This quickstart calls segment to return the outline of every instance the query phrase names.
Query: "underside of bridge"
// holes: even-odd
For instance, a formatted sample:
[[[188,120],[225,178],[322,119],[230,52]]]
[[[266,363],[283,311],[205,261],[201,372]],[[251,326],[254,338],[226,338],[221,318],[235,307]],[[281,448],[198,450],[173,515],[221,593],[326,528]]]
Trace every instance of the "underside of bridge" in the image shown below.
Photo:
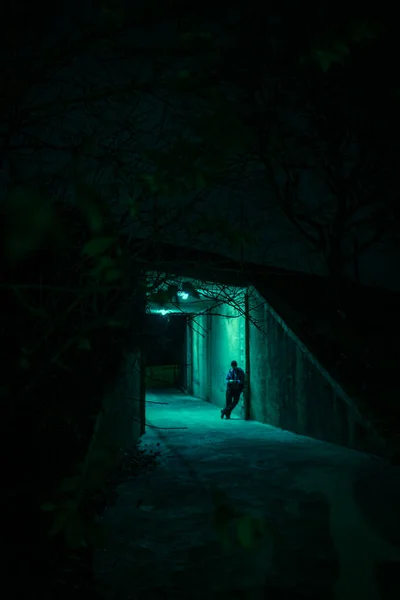
[[[169,322],[180,319],[183,323],[182,334],[170,351],[179,357],[173,375],[168,381],[189,394],[220,407],[225,403],[226,374],[232,360],[236,360],[246,373],[246,383],[244,393],[236,412],[243,420],[254,420],[302,435],[372,453],[382,453],[382,443],[356,405],[340,385],[329,374],[305,345],[275,311],[256,287],[243,281],[243,285],[231,285],[157,273],[149,273],[148,278],[152,293],[148,307],[150,319],[158,319],[159,327],[162,320]],[[148,381],[148,387],[152,387],[153,382]]]

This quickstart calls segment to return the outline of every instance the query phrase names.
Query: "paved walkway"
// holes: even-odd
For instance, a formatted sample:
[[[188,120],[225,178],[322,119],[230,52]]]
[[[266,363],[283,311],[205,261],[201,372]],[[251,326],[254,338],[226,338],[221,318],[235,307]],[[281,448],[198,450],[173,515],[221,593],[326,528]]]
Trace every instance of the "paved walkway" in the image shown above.
[[[117,504],[106,513],[105,520],[110,532],[106,547],[96,553],[95,567],[103,598],[119,600],[161,598],[209,599],[240,598],[251,600],[310,598],[344,600],[387,600],[400,597],[400,469],[363,454],[296,435],[254,422],[246,422],[233,415],[230,421],[220,420],[218,407],[176,392],[167,391],[147,394],[147,419],[149,428],[142,442],[161,451],[160,464],[157,469],[121,486]]]

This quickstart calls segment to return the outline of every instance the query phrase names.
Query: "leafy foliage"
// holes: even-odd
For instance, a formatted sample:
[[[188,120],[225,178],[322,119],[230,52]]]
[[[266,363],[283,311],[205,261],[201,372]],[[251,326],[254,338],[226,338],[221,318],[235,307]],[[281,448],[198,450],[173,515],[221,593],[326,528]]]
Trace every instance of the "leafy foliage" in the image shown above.
[[[6,240],[6,251],[11,260],[18,260],[28,253],[34,251],[42,245],[48,236],[54,235],[54,231],[55,221],[53,215],[53,208],[49,198],[44,195],[23,187],[12,188],[6,200],[6,209],[9,219],[9,225]]]
[[[134,263],[121,260],[128,241],[114,231],[112,215],[105,215],[101,202],[97,206],[92,194],[91,210],[73,209],[44,194],[36,194],[26,187],[10,194],[7,202],[17,200],[15,204],[7,204],[9,220],[5,267],[5,281],[2,285],[2,341],[5,352],[2,366],[3,400],[7,408],[3,416],[3,433],[11,449],[19,439],[19,449],[4,485],[14,511],[25,515],[21,525],[27,532],[32,530],[31,515],[24,510],[24,499],[29,492],[37,524],[36,538],[29,541],[47,565],[46,554],[51,561],[55,548],[63,556],[92,547],[102,534],[97,525],[93,512],[87,510],[92,496],[103,487],[110,468],[118,458],[113,449],[92,447],[96,439],[96,423],[101,414],[103,396],[113,388],[120,370],[124,352],[139,345],[140,314],[144,314],[145,298],[134,291],[139,289],[140,273]],[[37,202],[39,209],[37,217],[26,223],[26,216]],[[30,478],[24,478],[24,456],[29,456]],[[33,478],[36,486],[27,492],[26,484]],[[31,234],[24,240],[25,230]],[[119,281],[123,276],[124,286]]]
[[[243,514],[236,509],[223,491],[217,489],[213,491],[214,511],[214,526],[222,547],[225,552],[231,551],[236,544],[247,550],[256,550],[264,537],[274,535],[269,525],[265,519],[248,514]]]
[[[369,42],[378,38],[379,27],[376,23],[361,21],[351,22],[341,36],[335,35],[326,36],[325,39],[321,39],[316,42],[308,53],[299,58],[302,65],[308,61],[315,63],[326,73],[335,64],[344,65],[350,54],[352,45]]]

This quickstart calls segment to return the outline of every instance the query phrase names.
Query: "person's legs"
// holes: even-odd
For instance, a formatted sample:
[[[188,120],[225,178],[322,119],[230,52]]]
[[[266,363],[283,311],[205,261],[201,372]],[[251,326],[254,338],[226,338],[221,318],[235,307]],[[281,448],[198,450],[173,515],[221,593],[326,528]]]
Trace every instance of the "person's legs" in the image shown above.
[[[230,412],[232,412],[237,405],[238,403],[240,398],[241,392],[239,392],[234,395],[232,403],[230,408]]]
[[[228,389],[226,391],[226,404],[225,408],[221,410],[221,417],[222,419],[225,415],[228,419],[229,418],[231,410],[233,394],[232,395],[232,390]]]
[[[241,393],[242,392],[238,392],[234,393],[231,393],[229,405],[227,404],[225,411],[226,418],[230,418],[232,412],[237,405],[239,401]]]

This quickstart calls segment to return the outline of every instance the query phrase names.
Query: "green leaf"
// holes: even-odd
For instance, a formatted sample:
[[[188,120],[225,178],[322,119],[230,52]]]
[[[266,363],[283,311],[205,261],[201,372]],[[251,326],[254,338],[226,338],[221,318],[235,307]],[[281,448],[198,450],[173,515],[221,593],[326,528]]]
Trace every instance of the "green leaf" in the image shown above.
[[[102,255],[104,256],[99,257],[96,262],[97,262],[96,266],[92,269],[90,273],[92,277],[96,279],[100,279],[104,280],[106,276],[107,272],[116,270],[116,261],[107,255]]]
[[[50,502],[47,502],[43,504],[40,507],[43,512],[51,512],[56,510],[56,506],[54,503]]]
[[[29,369],[31,364],[28,358],[26,357],[22,357],[19,361],[19,367],[24,370],[28,370]]]
[[[215,111],[213,115],[199,120],[197,126],[199,137],[214,146],[227,157],[242,150],[247,146],[251,139],[252,135],[250,131],[237,116],[236,114],[229,111],[224,107]]]
[[[325,43],[322,47],[316,46],[311,50],[312,59],[319,65],[324,72],[327,72],[334,63],[338,63],[343,64],[345,59],[349,54],[350,51],[348,45],[344,40],[339,39]]]
[[[73,372],[74,372],[72,368],[71,368],[62,361],[59,359],[54,359],[52,362],[61,369],[72,373]]]
[[[229,531],[225,528],[218,528],[217,531],[219,540],[223,550],[226,552],[230,550],[232,547],[232,542],[231,537]]]
[[[199,172],[200,173],[196,173],[195,178],[195,187],[199,189],[204,189],[207,185],[207,183],[205,179],[203,174]]]
[[[244,515],[238,520],[237,527],[237,534],[239,543],[243,548],[250,549],[254,549],[258,547],[260,539],[267,533],[272,534],[272,530],[266,524],[265,520],[251,515]]]
[[[299,64],[303,65],[307,63],[309,60],[309,58],[307,54],[302,54],[301,56],[300,54],[299,60],[298,58]]]
[[[212,36],[211,32],[198,30],[194,30],[182,34],[181,37],[182,41],[188,43],[195,42],[203,40],[209,40],[213,37]]]
[[[77,512],[66,521],[65,532],[65,540],[68,548],[72,549],[76,549],[80,547],[85,546],[85,529],[83,521],[81,517]]]
[[[142,174],[142,178],[146,183],[149,189],[152,193],[154,193],[158,192],[160,188],[159,184],[156,180],[155,176],[150,174],[144,174],[143,176]]]
[[[350,31],[351,40],[357,43],[364,41],[367,41],[378,38],[378,28],[374,25],[363,22],[356,22],[351,26]]]
[[[237,526],[237,532],[239,541],[241,545],[245,548],[250,549],[254,547],[254,537],[253,524],[251,516],[246,515],[239,519]]]
[[[124,326],[124,323],[121,321],[114,319],[110,319],[107,321],[107,325],[110,327],[120,328]]]
[[[93,187],[83,184],[78,184],[76,187],[76,194],[77,202],[81,209],[85,217],[89,227],[92,232],[98,234],[102,230],[104,221],[102,211],[101,200]]]
[[[48,533],[48,537],[52,537],[56,535],[60,532],[61,532],[65,525],[67,520],[67,516],[65,511],[61,510],[58,510],[54,512],[54,516],[53,520],[52,525]]]
[[[107,250],[115,244],[115,238],[103,236],[104,237],[98,237],[93,239],[84,245],[83,254],[92,257],[103,254]]]
[[[76,499],[67,498],[61,502],[60,507],[61,507],[67,511],[71,511],[75,512],[76,511],[78,507],[78,503]]]
[[[39,308],[31,306],[25,299],[24,295],[21,292],[17,287],[13,286],[13,291],[17,299],[23,307],[24,306],[29,312],[29,313],[40,318],[44,318],[48,319],[49,315],[43,308]]]
[[[50,199],[46,196],[24,187],[18,187],[11,190],[6,200],[9,217],[9,225],[5,239],[6,243],[6,250],[8,255],[11,260],[20,260],[28,253],[40,247],[47,236],[54,232],[55,218]]]
[[[42,319],[49,319],[50,317],[46,310],[42,308],[37,308],[30,306],[29,309],[30,313],[35,316]]]
[[[315,61],[321,68],[324,73],[328,72],[331,66],[334,61],[331,54],[328,53],[321,50],[314,50],[314,53],[313,51]]]
[[[129,211],[129,215],[132,217],[136,217],[138,213],[138,203],[136,199],[130,196],[125,200],[125,204],[127,205]]]
[[[92,273],[95,273],[100,274],[100,273],[110,269],[114,268],[115,264],[115,260],[110,257],[105,255],[106,256],[101,256],[97,261],[97,266],[93,269]]]
[[[117,280],[121,277],[121,273],[120,270],[116,269],[111,269],[104,274],[104,281],[107,283],[111,283]]]
[[[112,26],[112,28],[119,28],[123,25],[125,17],[125,12],[123,4],[121,2],[114,0],[107,0],[102,3],[102,9],[101,13],[103,18],[107,24]]]
[[[337,40],[333,45],[332,50],[333,56],[337,59],[348,56],[348,55],[350,51],[348,45],[342,40]]]
[[[87,338],[79,338],[77,341],[77,345],[78,349],[86,350],[90,350],[91,348],[91,344],[89,339]]]
[[[77,490],[81,483],[81,477],[77,476],[73,476],[75,477],[67,477],[62,480],[60,485],[58,489],[59,492],[68,492]]]
[[[87,211],[87,217],[88,223],[90,228],[93,233],[99,233],[102,229],[103,225],[103,221],[102,217],[100,213],[95,207],[91,207],[91,209]]]
[[[86,534],[86,539],[92,546],[96,547],[100,546],[104,544],[107,538],[107,530],[105,526],[99,523],[92,523],[87,527]]]

